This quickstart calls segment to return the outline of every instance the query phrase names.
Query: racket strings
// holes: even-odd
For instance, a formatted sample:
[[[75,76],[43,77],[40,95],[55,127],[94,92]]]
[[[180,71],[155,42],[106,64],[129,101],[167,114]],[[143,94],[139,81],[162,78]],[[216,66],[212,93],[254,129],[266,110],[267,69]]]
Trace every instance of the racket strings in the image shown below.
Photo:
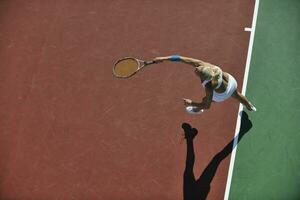
[[[120,77],[127,77],[135,73],[139,68],[139,62],[134,59],[130,58],[126,59],[124,59],[117,62],[114,67],[114,71],[115,75],[119,76]]]

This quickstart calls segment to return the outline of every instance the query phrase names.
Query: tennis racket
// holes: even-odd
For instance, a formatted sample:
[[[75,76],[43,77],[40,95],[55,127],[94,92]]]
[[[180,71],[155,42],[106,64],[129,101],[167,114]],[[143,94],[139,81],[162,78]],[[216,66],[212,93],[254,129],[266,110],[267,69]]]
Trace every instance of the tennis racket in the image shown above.
[[[119,60],[114,64],[113,69],[113,73],[115,77],[120,78],[128,78],[132,76],[137,73],[137,72],[143,68],[148,65],[155,64],[159,63],[161,61],[145,61],[135,58],[131,57],[127,57]]]

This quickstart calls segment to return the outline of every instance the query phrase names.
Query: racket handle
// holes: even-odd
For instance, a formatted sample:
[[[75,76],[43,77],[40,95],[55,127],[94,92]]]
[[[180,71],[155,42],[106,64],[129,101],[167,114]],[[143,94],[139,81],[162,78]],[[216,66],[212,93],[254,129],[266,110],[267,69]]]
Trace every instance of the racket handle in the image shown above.
[[[157,64],[161,62],[162,61],[157,61],[151,60],[153,61],[146,61],[143,63],[147,65],[152,64]]]

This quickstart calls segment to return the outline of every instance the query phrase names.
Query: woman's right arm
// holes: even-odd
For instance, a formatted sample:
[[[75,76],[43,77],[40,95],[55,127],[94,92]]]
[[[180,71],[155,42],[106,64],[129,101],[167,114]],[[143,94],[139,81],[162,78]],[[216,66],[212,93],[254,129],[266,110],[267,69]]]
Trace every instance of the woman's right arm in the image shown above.
[[[188,64],[189,64],[195,67],[200,66],[206,65],[205,64],[205,62],[201,60],[188,57],[186,57],[178,55],[170,55],[172,56],[161,57],[157,57],[153,60],[156,61],[160,61],[158,62],[167,61],[173,61],[182,62]]]

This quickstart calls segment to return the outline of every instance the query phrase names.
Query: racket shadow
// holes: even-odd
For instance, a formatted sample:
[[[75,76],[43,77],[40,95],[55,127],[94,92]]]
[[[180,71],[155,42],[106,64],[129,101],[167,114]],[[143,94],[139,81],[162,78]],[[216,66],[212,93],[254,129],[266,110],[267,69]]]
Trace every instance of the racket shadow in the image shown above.
[[[193,138],[186,140],[187,146],[186,168],[185,166],[183,185],[184,200],[205,200],[210,191],[210,185],[214,177],[218,167],[222,161],[229,155],[236,146],[236,145],[243,137],[252,127],[252,123],[249,119],[247,113],[243,111],[242,114],[240,131],[238,135],[233,138],[222,150],[215,155],[207,166],[202,173],[198,179],[195,179],[193,169],[195,160],[195,156],[193,144]],[[189,134],[192,129],[184,129],[185,134]],[[237,143],[233,146],[236,139],[237,139]]]

